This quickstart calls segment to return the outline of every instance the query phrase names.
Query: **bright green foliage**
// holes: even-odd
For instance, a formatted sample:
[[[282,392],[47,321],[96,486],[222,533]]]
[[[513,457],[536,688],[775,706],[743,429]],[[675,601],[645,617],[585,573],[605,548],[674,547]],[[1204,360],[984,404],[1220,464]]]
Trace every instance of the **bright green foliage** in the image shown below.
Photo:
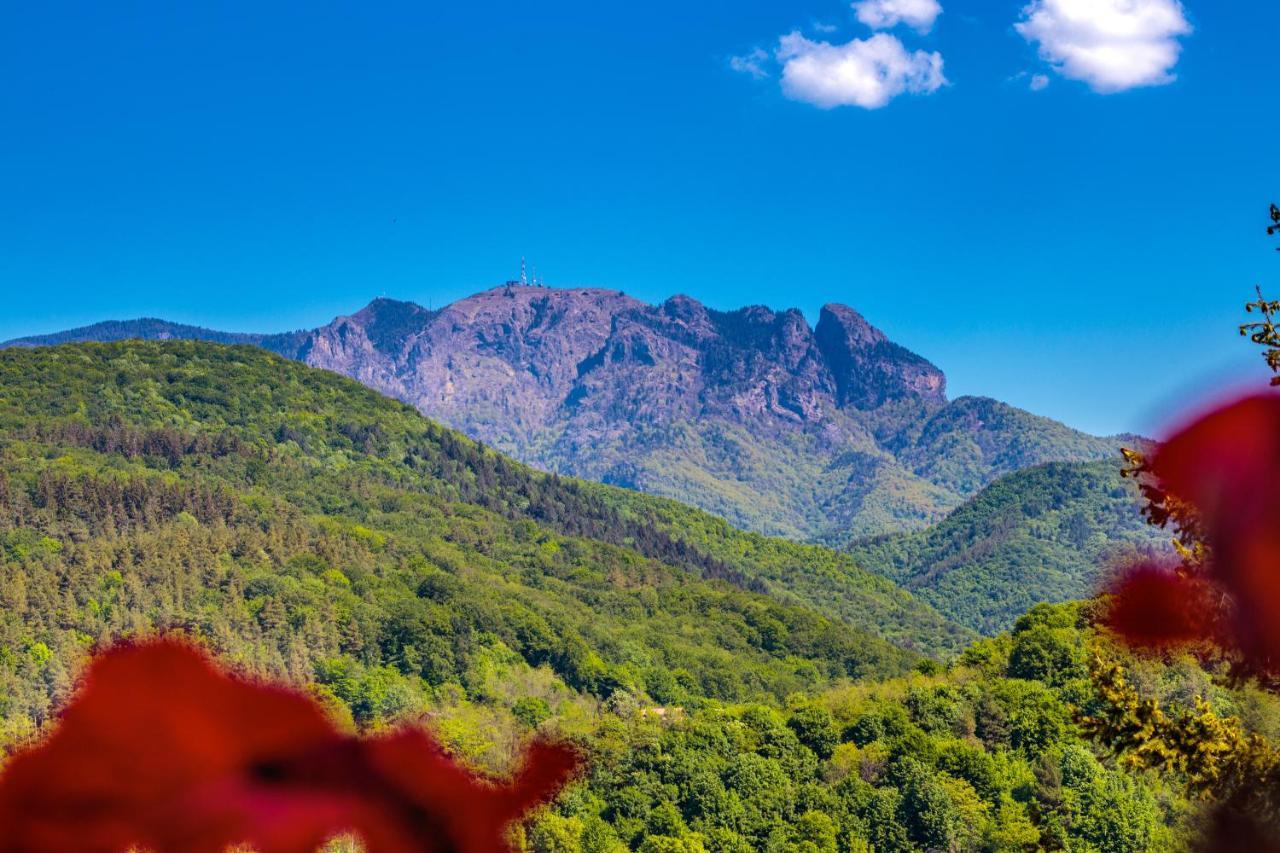
[[[889,775],[890,780],[900,793],[897,815],[912,842],[925,849],[950,849],[957,844],[959,818],[947,789],[935,773],[912,756],[904,756],[896,762]]]
[[[823,547],[738,530],[724,520],[670,500],[596,484],[582,486],[624,517],[654,528],[761,582],[776,596],[801,602],[855,625],[874,625],[879,634],[904,647],[949,652],[959,651],[975,638],[974,632],[942,618],[934,608],[927,608],[894,582],[867,571],[852,556]],[[786,639],[777,625],[762,626],[767,643]],[[880,572],[880,567],[868,563],[868,568]]]
[[[512,707],[512,715],[526,728],[535,729],[551,715],[551,710],[546,700],[541,697],[527,696],[516,701]]]
[[[700,836],[688,836],[680,837],[661,835],[649,835],[639,844],[638,853],[707,853]]]
[[[584,828],[582,821],[576,818],[566,818],[552,812],[543,812],[532,821],[526,832],[526,842],[528,849],[536,853],[578,853],[582,848],[581,840]]]
[[[1012,649],[1010,660],[1010,675],[1018,678],[1039,680],[1057,686],[1084,675],[1083,656],[1078,637],[1068,629],[1037,626],[1021,632]]]
[[[1183,849],[1196,817],[1196,805],[1182,794],[1189,775],[1175,768],[1167,778],[1130,770],[1124,753],[1117,761],[1082,736],[1072,706],[1103,703],[1086,671],[1045,670],[1045,678],[1013,674],[1012,649],[1033,647],[1046,629],[1069,648],[1110,648],[1088,625],[1088,610],[1075,605],[1038,608],[977,657],[983,666],[956,666],[942,675],[915,675],[839,688],[806,697],[789,697],[786,711],[759,705],[710,705],[676,718],[637,713],[625,719],[602,721],[590,741],[599,758],[580,787],[592,796],[569,795],[555,808],[562,816],[603,820],[633,849],[695,837],[710,851],[743,850],[1010,851],[1057,849],[1119,853]],[[1129,661],[1159,695],[1175,696],[1206,686],[1205,673],[1183,661],[1163,665]],[[1210,690],[1208,700],[1225,709],[1241,699],[1229,690]],[[828,731],[840,733],[828,753]]]
[[[820,759],[824,760],[830,758],[834,748],[838,745],[840,733],[831,714],[826,708],[815,706],[802,708],[792,713],[787,725],[795,734],[800,743],[807,747]]]

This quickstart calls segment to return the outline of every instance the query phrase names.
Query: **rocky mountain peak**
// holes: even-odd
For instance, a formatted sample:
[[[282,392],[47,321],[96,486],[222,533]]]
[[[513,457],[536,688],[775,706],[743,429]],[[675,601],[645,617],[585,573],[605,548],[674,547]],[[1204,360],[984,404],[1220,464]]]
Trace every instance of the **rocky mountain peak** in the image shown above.
[[[815,334],[820,340],[839,341],[838,346],[849,351],[869,348],[888,339],[883,332],[873,326],[858,312],[848,306],[830,302],[822,307]]]
[[[677,294],[667,299],[661,306],[661,311],[668,317],[674,320],[688,322],[698,320],[707,317],[707,309],[701,302],[687,295]]]
[[[413,302],[395,300],[383,297],[375,299],[348,319],[358,325],[374,348],[389,355],[396,355],[401,352],[407,339],[421,332],[437,314]]]
[[[845,305],[829,304],[822,308],[819,321],[815,329],[815,339],[834,377],[838,404],[866,410],[875,408],[890,400],[911,397],[942,403],[946,401],[944,373],[925,359],[891,341],[857,312]]]

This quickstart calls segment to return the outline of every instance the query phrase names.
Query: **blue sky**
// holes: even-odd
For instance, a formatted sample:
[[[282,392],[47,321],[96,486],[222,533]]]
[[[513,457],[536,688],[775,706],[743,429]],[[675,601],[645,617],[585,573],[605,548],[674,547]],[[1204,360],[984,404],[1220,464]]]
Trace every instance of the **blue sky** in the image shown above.
[[[608,285],[653,302],[682,291],[721,309],[756,302],[815,313],[827,301],[844,302],[948,371],[952,394],[988,394],[1096,432],[1157,428],[1167,408],[1221,383],[1264,377],[1265,367],[1233,330],[1255,283],[1280,291],[1280,260],[1264,236],[1266,204],[1280,195],[1280,86],[1273,63],[1280,32],[1280,4],[1264,0],[1047,0],[996,2],[881,0],[859,10],[836,0],[653,2],[639,6],[593,2],[454,4],[67,4],[13,4],[0,37],[0,339],[107,319],[151,315],[227,329],[268,331],[316,325],[383,294],[438,305],[512,275],[525,254],[552,285]],[[1114,17],[1128,3],[1142,14]]]

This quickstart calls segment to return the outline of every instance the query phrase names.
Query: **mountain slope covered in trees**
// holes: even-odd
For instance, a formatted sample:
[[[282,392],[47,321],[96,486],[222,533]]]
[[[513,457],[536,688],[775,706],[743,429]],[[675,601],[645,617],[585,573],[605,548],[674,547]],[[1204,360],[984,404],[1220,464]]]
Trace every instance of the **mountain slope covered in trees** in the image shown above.
[[[242,660],[306,678],[317,672],[397,673],[437,684],[464,677],[474,657],[499,644],[533,665],[548,664],[571,689],[604,699],[619,689],[645,695],[738,697],[785,694],[815,682],[903,670],[918,658],[889,640],[937,654],[957,649],[969,636],[887,581],[844,564],[826,593],[846,599],[826,616],[804,598],[818,598],[742,554],[726,559],[615,510],[589,487],[532,471],[344,378],[284,360],[255,348],[180,342],[149,344],[133,342],[0,352],[0,552],[3,557],[0,671],[10,709],[39,719],[68,683],[69,668],[89,643],[167,625],[189,629]]]
[[[954,620],[988,635],[1009,628],[1017,617],[1037,603],[1080,599],[1096,592],[1109,567],[1134,554],[1156,554],[1170,550],[1170,536],[1144,523],[1135,484],[1120,477],[1120,459],[1090,463],[1049,463],[1003,477],[929,530],[854,542],[848,549],[858,564],[880,572],[916,593]]]
[[[9,342],[14,347],[94,340],[197,338],[253,344],[357,380],[538,468],[670,497],[725,517],[737,527],[809,541],[914,530],[935,522],[996,478],[1035,463],[1103,459],[1116,452],[1117,440],[1093,437],[994,400],[971,397],[948,400],[942,370],[894,342],[847,305],[827,304],[812,327],[799,310],[774,311],[759,305],[719,312],[683,295],[651,306],[616,291],[588,288],[513,287],[492,288],[436,310],[384,298],[314,330],[273,335],[236,335],[150,320],[110,323]]]

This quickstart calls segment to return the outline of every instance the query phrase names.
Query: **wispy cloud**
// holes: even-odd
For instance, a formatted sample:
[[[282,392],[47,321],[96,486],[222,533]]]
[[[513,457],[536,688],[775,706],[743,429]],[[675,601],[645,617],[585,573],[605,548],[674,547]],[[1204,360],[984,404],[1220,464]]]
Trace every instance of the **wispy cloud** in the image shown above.
[[[876,110],[903,93],[930,94],[946,84],[941,54],[922,51],[909,52],[897,38],[882,32],[864,40],[856,39],[841,45],[807,39],[797,31],[780,38],[776,58],[782,65],[782,90],[788,98],[828,109],[840,106],[854,106]]]
[[[1178,0],[1033,0],[1023,11],[1023,18],[1015,27],[1027,41],[1038,45],[1040,56],[1064,77],[1084,81],[1097,92],[1112,93],[1139,87],[1166,84],[1176,79],[1172,71],[1179,59],[1181,48],[1178,38],[1190,34],[1192,29]]]
[[[1031,77],[1029,87],[1032,91],[1040,91],[1048,87],[1050,83],[1050,79],[1047,75],[1041,74],[1036,74]]]
[[[770,59],[769,54],[762,49],[757,48],[744,55],[731,57],[729,61],[730,68],[735,71],[748,74],[757,79],[762,79],[771,75],[765,68]]]
[[[922,32],[928,32],[943,10],[938,0],[860,0],[852,4],[858,21],[873,29],[888,29],[904,23]]]

